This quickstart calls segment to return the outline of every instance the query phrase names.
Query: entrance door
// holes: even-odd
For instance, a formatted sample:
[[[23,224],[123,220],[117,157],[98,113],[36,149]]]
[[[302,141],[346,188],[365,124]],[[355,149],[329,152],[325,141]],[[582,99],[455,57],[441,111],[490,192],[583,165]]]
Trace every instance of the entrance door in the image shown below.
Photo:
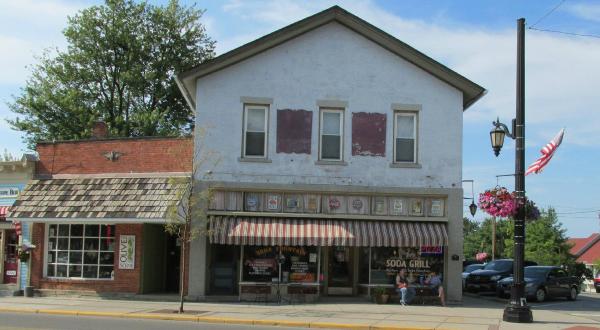
[[[239,275],[238,269],[236,265],[239,263],[239,257],[240,247],[235,245],[220,245],[212,244],[210,247],[210,274],[209,293],[215,295],[238,295],[237,279]]]
[[[4,242],[5,242],[4,253],[4,266],[3,283],[8,284],[17,284],[18,258],[17,251],[18,237],[14,230],[6,230]]]
[[[171,293],[178,293],[180,288],[180,274],[181,244],[177,237],[173,235],[167,235],[166,245],[167,253],[166,264],[165,291]],[[189,250],[185,253],[189,254]]]
[[[350,247],[333,247],[329,249],[328,279],[328,295],[352,295],[353,287],[353,249]]]

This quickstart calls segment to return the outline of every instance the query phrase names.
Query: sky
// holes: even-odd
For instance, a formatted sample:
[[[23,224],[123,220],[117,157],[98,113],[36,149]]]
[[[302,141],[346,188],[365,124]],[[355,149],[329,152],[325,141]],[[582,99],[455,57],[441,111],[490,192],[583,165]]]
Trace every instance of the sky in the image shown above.
[[[562,127],[566,129],[564,141],[542,174],[526,176],[527,196],[543,208],[554,207],[569,237],[585,237],[600,230],[600,175],[600,92],[600,1],[557,0],[537,1],[508,0],[504,1],[401,0],[395,1],[360,0],[353,1],[225,0],[220,1],[196,1],[196,7],[207,10],[201,20],[210,36],[217,41],[218,55],[336,4],[357,15],[484,87],[489,93],[464,113],[463,158],[463,180],[474,180],[474,190],[469,183],[464,184],[465,204],[464,215],[470,217],[467,207],[472,196],[498,185],[514,190],[514,178],[510,176],[495,177],[514,173],[514,141],[507,139],[499,157],[495,157],[490,146],[489,132],[496,117],[508,125],[515,114],[516,19],[524,16],[528,27],[597,36],[585,37],[526,29],[526,163],[531,164],[539,155],[539,151]],[[82,0],[0,0],[0,151],[7,150],[17,156],[27,151],[21,140],[23,134],[11,130],[5,119],[15,117],[6,106],[24,85],[30,72],[28,68],[45,49],[64,48],[66,44],[62,32],[69,16],[75,15],[79,9],[103,2]],[[475,217],[479,222],[485,215],[479,210]],[[154,4],[165,4],[167,0],[149,0]],[[179,0],[183,5],[192,5],[192,1]],[[559,4],[557,9],[546,15]]]

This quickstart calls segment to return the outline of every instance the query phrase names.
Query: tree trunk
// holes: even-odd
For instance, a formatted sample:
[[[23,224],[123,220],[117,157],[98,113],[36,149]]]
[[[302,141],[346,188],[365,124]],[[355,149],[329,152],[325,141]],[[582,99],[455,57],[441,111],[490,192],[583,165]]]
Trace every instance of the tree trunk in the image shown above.
[[[181,242],[181,248],[180,271],[180,302],[179,313],[184,313],[184,289],[185,273],[186,269],[185,265],[186,251],[187,238],[188,230],[188,225],[187,220],[184,226],[183,238]]]

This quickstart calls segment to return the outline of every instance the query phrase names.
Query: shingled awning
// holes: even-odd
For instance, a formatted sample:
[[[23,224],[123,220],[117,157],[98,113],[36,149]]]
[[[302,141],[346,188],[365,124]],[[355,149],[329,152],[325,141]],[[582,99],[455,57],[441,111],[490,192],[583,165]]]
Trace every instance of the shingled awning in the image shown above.
[[[164,222],[168,208],[177,200],[177,191],[185,187],[185,180],[174,181],[167,177],[126,177],[124,178],[89,178],[33,180],[19,196],[13,207],[7,216],[9,220],[39,222],[52,222],[64,220],[73,221],[107,221],[125,223]]]

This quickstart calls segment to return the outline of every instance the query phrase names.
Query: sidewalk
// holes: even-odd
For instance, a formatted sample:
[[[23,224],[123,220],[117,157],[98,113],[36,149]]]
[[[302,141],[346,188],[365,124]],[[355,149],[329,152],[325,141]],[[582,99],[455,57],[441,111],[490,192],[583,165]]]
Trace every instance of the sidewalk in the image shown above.
[[[600,323],[586,318],[563,314],[550,311],[538,310],[534,311],[535,324],[516,324],[502,322],[503,305],[495,302],[465,296],[463,305],[446,307],[424,306],[378,305],[360,301],[339,300],[314,304],[292,305],[266,305],[242,303],[185,303],[186,312],[183,316],[172,312],[178,308],[178,302],[162,302],[51,297],[37,298],[11,297],[1,297],[0,302],[0,312],[39,313],[86,316],[156,319],[215,323],[252,324],[259,326],[290,326],[315,328],[374,329],[539,329],[563,329],[577,326],[596,327],[600,328]]]

